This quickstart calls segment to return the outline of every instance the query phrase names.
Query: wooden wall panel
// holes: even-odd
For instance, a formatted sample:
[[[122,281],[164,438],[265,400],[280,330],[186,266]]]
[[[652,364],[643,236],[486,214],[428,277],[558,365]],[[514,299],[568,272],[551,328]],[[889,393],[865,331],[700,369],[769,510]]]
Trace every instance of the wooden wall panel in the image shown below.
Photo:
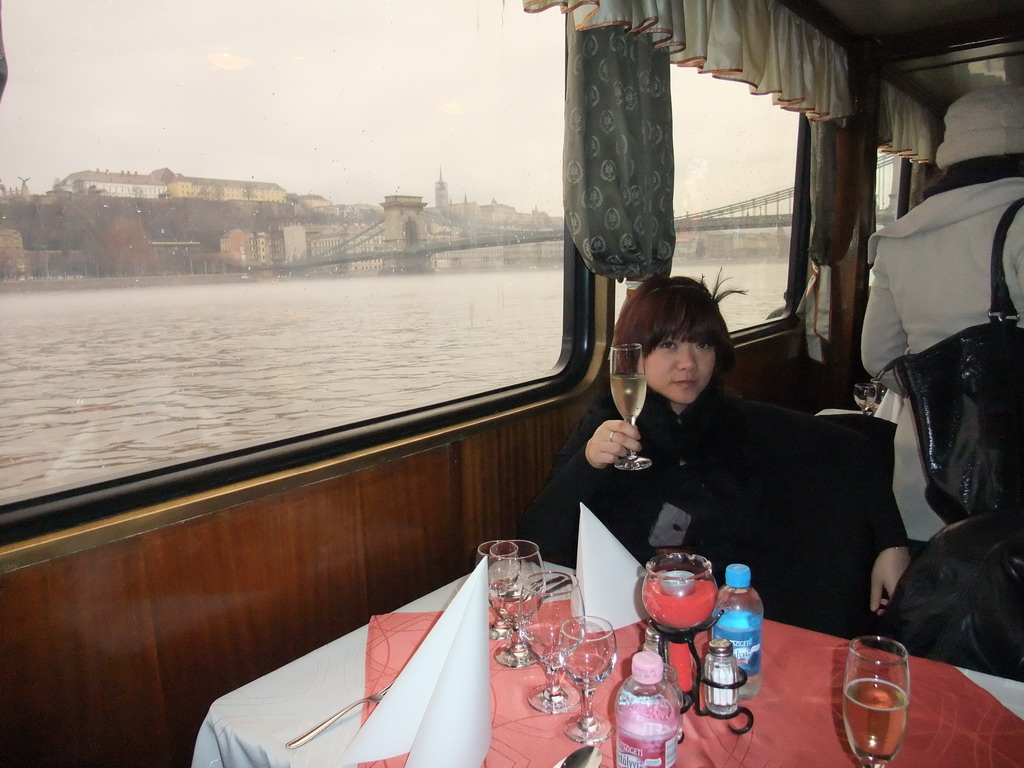
[[[739,345],[736,350],[736,368],[728,375],[728,388],[747,399],[771,403],[812,413],[826,406],[828,399],[821,383],[825,368],[806,359],[803,328],[799,327],[766,339],[761,339],[754,343]]]
[[[172,739],[161,700],[158,635],[146,606],[146,584],[140,576],[144,564],[137,548],[120,544],[93,554],[88,563],[80,558],[49,563],[43,568],[25,569],[6,575],[0,584],[0,663],[3,673],[0,688],[0,763],[6,766],[132,765],[131,755],[170,751]]]
[[[449,462],[450,448],[445,446],[398,461],[384,464],[360,475],[362,530],[365,546],[369,604],[374,612],[390,611],[444,584],[465,573],[457,545],[462,537],[460,515],[452,498]],[[367,614],[356,626],[366,622]]]
[[[176,768],[189,764],[198,727],[213,699],[365,623],[371,611],[387,611],[441,585],[463,572],[452,542],[462,538],[451,496],[449,447],[443,447],[35,565],[0,574],[0,654],[4,671],[0,692],[0,766],[138,766]]]
[[[465,538],[462,543],[464,552],[473,553],[480,542],[497,538],[515,538],[520,517],[547,480],[555,455],[564,442],[580,409],[579,404],[571,407],[550,411],[544,416],[510,422],[495,430],[486,431],[465,439],[458,444],[458,466]]]

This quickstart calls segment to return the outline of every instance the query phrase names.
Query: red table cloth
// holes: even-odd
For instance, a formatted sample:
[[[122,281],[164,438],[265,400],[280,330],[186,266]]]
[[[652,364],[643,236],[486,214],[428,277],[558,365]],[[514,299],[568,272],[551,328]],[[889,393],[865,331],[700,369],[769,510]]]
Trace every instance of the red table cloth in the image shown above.
[[[733,735],[726,722],[688,712],[683,717],[685,738],[679,749],[678,768],[780,768],[829,767],[850,768],[857,765],[847,744],[842,718],[841,692],[847,640],[765,620],[763,636],[762,687],[757,697],[745,703],[755,716],[753,729],[745,735]],[[1024,765],[1024,722],[952,666],[915,657],[911,661],[911,691],[908,730],[903,746],[893,763],[894,768],[933,768],[950,765],[959,768],[994,768]],[[578,746],[563,735],[561,728],[567,718],[579,715],[543,715],[526,705],[526,692],[545,678],[537,666],[516,671],[491,662],[493,733],[485,768],[549,768]],[[378,690],[398,674],[436,620],[439,613],[397,613],[372,617],[369,626],[366,666],[366,693]],[[597,690],[594,711],[613,720],[614,694],[628,672],[630,658],[642,645],[642,624],[617,630],[618,656],[613,673]],[[612,738],[602,745],[603,766],[614,766],[614,747]],[[365,766],[396,768],[405,764],[405,755]]]

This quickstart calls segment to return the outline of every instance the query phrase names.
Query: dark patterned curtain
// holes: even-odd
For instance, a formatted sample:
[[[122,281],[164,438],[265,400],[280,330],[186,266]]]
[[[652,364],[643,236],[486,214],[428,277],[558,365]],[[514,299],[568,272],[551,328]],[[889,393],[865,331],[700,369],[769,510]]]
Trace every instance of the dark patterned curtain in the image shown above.
[[[824,345],[831,340],[831,263],[834,259],[832,237],[836,220],[835,195],[837,171],[837,145],[838,127],[836,122],[821,122],[811,123],[811,172],[810,181],[811,223],[808,252],[811,273],[805,290],[803,312],[805,319],[805,332],[809,356],[820,363],[824,360]]]
[[[641,279],[670,272],[675,243],[673,207],[674,163],[668,52],[655,49],[651,35],[627,33],[620,25],[577,31],[567,16],[568,55],[563,168],[563,193],[567,227],[587,266],[596,274],[615,279]]]

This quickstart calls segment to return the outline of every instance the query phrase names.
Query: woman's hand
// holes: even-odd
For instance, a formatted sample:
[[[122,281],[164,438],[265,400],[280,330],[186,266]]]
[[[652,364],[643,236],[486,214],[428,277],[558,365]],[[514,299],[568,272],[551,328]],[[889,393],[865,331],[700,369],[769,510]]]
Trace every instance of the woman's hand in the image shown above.
[[[638,451],[642,448],[639,441],[640,433],[636,427],[623,420],[608,420],[601,424],[587,443],[585,451],[586,460],[595,468],[600,469],[607,467],[619,458],[625,456],[629,450]]]
[[[874,563],[871,574],[870,610],[880,615],[884,612],[900,578],[910,563],[909,553],[907,547],[890,547],[879,553]]]

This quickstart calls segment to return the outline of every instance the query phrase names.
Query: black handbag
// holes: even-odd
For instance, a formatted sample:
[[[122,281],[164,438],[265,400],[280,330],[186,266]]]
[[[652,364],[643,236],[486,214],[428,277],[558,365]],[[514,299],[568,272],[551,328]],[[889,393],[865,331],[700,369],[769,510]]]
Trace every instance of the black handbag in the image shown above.
[[[933,536],[901,577],[877,631],[901,641],[911,654],[1024,682],[1024,553],[1024,510],[1017,509],[1000,515],[979,515],[944,528]]]
[[[892,369],[911,404],[926,474],[926,499],[938,515],[948,524],[979,514],[1020,507],[1024,429],[1024,330],[1017,326],[1018,316],[1006,286],[1002,255],[1008,229],[1024,202],[1023,198],[1010,205],[998,223],[993,243],[991,265],[991,301],[988,323],[971,326],[918,353],[904,355],[890,362],[885,371]]]

